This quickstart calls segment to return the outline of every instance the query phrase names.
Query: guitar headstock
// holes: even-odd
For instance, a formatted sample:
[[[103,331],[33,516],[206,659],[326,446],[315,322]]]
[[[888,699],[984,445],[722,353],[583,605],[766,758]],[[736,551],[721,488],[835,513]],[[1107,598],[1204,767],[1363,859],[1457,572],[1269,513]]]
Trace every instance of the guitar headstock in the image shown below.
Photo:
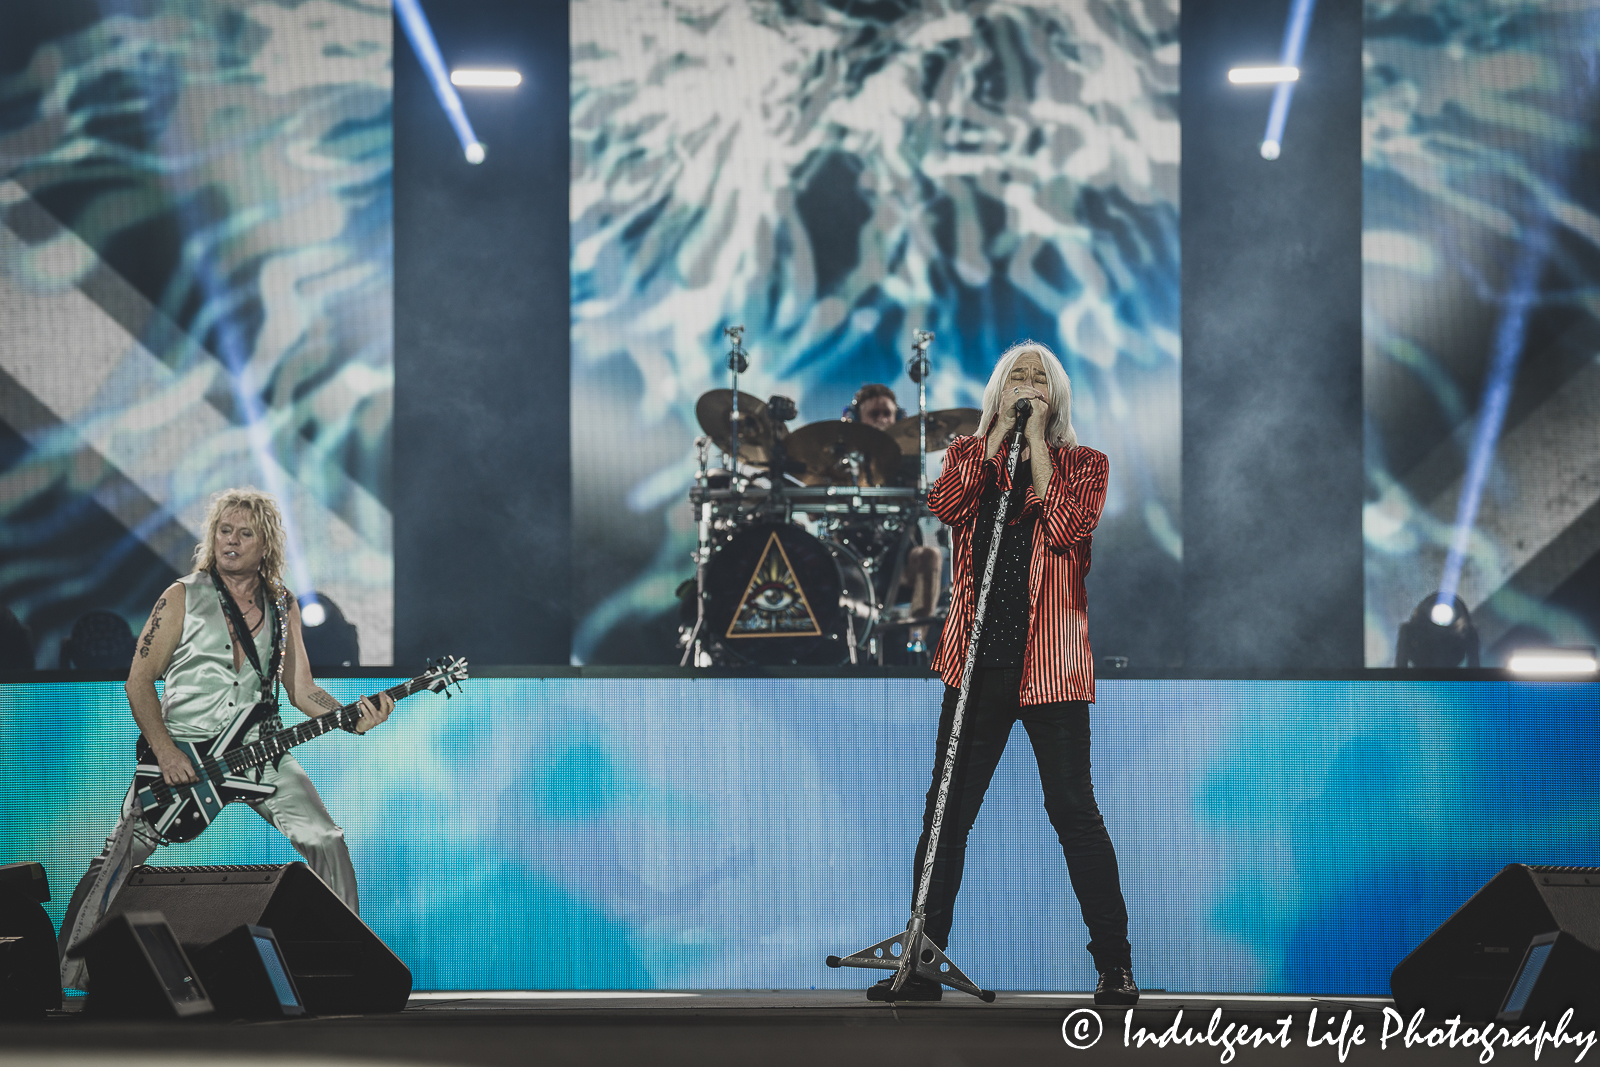
[[[420,678],[423,687],[433,692],[443,692],[448,699],[452,694],[449,687],[453,685],[460,691],[460,683],[468,678],[468,664],[466,660],[452,656],[446,656],[435,660],[428,670]]]

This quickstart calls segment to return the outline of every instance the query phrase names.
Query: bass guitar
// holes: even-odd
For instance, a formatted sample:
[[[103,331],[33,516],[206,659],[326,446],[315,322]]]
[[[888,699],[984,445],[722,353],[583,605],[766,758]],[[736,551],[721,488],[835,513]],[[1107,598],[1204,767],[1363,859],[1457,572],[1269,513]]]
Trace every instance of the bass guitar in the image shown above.
[[[249,772],[280,757],[294,747],[336,729],[352,729],[360,716],[359,701],[287,728],[279,728],[246,744],[243,739],[256,723],[276,719],[277,705],[265,701],[242,710],[221,733],[202,742],[176,741],[177,747],[188,757],[199,778],[198,782],[175,786],[165,783],[159,765],[142,733],[138,740],[133,788],[139,814],[165,844],[192,841],[214,821],[226,805],[236,802],[257,802],[273,795],[277,787],[257,781]],[[468,679],[466,661],[447,656],[423,674],[383,691],[397,702],[422,690],[451,694],[448,687]]]

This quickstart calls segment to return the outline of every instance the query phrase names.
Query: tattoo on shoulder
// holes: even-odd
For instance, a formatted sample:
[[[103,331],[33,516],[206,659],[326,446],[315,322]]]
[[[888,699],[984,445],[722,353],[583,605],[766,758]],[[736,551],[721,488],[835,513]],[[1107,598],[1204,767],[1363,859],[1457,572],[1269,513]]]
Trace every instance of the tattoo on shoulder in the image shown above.
[[[140,658],[147,658],[151,651],[151,647],[155,633],[161,627],[161,613],[167,604],[167,599],[163,596],[157,603],[154,609],[148,626],[143,636],[139,651]]]

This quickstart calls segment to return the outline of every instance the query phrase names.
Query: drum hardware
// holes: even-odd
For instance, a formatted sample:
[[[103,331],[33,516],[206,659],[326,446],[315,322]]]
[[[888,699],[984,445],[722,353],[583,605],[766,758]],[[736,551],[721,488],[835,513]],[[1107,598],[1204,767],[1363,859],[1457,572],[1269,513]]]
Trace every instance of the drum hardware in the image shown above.
[[[700,426],[724,454],[724,470],[736,476],[740,462],[751,465],[765,465],[770,462],[773,445],[779,436],[788,432],[769,417],[766,404],[751,394],[718,389],[703,394],[696,403],[696,418]],[[736,405],[739,424],[737,455],[733,455],[733,438],[732,425]]]
[[[982,633],[982,629],[1001,544],[1011,491],[1000,494],[985,567],[977,594],[960,687],[947,745],[910,921],[905,930],[843,958],[829,955],[825,961],[829,967],[857,967],[894,970],[893,991],[898,994],[912,974],[948,985],[992,1002],[996,995],[974,984],[925,933],[926,906],[951,784],[954,776],[963,724]],[[1015,429],[1009,436],[1007,461],[1008,483],[1014,483],[1018,459],[1023,448],[1023,428],[1032,408],[1030,402],[1017,401]]]
[[[749,363],[742,346],[743,325],[725,327],[723,333],[730,341],[730,349],[727,362],[732,378],[730,389],[731,399],[729,422],[729,438],[731,447],[725,450],[725,467],[731,471],[737,470],[737,454],[740,448],[740,424],[738,376],[748,370]]]
[[[699,666],[701,658],[701,636],[704,629],[706,593],[706,566],[710,558],[713,509],[709,499],[705,499],[699,506],[699,520],[697,524],[697,546],[694,554],[696,615],[694,625],[684,642],[685,648],[680,667],[692,664]],[[710,437],[702,434],[696,438],[697,462],[696,485],[704,498],[709,484],[708,472]]]
[[[976,408],[954,408],[926,413],[926,435],[925,453],[938,452],[948,447],[957,437],[977,433],[981,412]],[[920,424],[909,418],[892,426],[887,433],[905,453],[917,447],[922,428]]]
[[[897,470],[901,454],[899,446],[884,432],[861,423],[838,421],[825,421],[806,425],[789,434],[785,442],[788,455],[806,466],[801,478],[808,486],[846,485],[864,487],[883,486]]]
[[[918,428],[919,432],[917,446],[919,466],[918,491],[926,496],[928,490],[927,473],[927,445],[928,441],[927,408],[927,387],[926,380],[931,370],[931,365],[927,353],[929,345],[936,335],[932,332],[918,329],[914,332],[913,349],[915,353],[908,368],[909,377],[918,387]]]

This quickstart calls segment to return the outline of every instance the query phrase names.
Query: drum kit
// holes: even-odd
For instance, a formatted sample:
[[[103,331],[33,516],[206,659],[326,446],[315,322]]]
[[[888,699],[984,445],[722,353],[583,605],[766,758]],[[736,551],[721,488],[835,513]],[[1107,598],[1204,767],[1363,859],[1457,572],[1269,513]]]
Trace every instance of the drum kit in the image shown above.
[[[684,666],[838,665],[872,659],[883,663],[885,632],[907,627],[892,609],[918,522],[927,515],[927,455],[945,449],[955,437],[978,430],[977,409],[926,410],[929,332],[916,332],[909,374],[919,387],[919,414],[897,421],[887,432],[859,422],[830,420],[788,429],[798,412],[792,400],[778,395],[766,401],[738,390],[738,376],[749,368],[740,327],[729,327],[731,388],[709,391],[698,400],[695,415],[705,435],[697,439],[699,469],[689,499],[698,520],[696,575],[681,604],[680,639]],[[709,466],[712,446],[723,454],[721,469]]]

